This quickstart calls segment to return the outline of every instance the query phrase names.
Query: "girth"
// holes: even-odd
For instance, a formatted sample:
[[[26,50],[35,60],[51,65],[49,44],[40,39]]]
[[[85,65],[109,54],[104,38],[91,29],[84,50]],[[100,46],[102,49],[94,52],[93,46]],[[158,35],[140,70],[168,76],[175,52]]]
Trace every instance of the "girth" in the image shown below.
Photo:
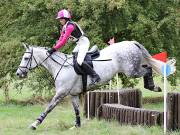
[[[86,92],[87,88],[87,74],[85,70],[77,63],[77,60],[78,52],[74,52],[76,53],[73,53],[73,65],[74,69],[77,74],[82,76],[83,91],[83,93]],[[92,52],[88,52],[85,57],[84,60],[85,61],[93,68],[93,64],[92,60],[98,58],[100,55],[99,50],[96,50]]]

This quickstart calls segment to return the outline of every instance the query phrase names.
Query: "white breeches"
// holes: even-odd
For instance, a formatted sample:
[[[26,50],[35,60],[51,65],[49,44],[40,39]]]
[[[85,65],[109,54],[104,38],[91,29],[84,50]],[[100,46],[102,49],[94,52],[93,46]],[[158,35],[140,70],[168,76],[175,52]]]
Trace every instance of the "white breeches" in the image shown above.
[[[81,65],[82,65],[83,62],[87,52],[88,52],[89,46],[90,46],[90,42],[88,38],[84,36],[80,37],[79,41],[75,44],[77,44],[73,51],[74,52],[78,52],[77,61],[78,64]]]

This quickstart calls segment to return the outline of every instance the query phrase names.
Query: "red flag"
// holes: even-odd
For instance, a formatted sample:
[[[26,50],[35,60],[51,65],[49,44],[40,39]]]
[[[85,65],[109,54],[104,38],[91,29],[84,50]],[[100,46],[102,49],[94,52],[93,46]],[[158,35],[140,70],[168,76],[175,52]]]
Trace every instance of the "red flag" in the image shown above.
[[[111,44],[115,43],[115,41],[114,37],[108,41],[108,44],[111,45]]]
[[[163,52],[156,54],[152,56],[154,58],[161,61],[166,62],[167,62],[167,52]]]

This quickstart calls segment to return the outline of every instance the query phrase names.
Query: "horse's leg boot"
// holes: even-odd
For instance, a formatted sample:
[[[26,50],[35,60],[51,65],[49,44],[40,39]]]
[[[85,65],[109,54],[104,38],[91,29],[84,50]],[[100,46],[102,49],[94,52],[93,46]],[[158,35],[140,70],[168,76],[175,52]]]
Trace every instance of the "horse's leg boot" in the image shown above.
[[[84,62],[83,62],[81,66],[82,66],[82,67],[85,71],[86,74],[90,75],[92,81],[91,85],[92,85],[99,82],[101,80],[99,76],[88,63]]]
[[[152,67],[148,67],[147,65],[143,65],[143,66],[147,71],[143,78],[144,80],[144,88],[147,89],[157,92],[158,92],[162,91],[160,87],[156,86],[155,86],[152,74]]]

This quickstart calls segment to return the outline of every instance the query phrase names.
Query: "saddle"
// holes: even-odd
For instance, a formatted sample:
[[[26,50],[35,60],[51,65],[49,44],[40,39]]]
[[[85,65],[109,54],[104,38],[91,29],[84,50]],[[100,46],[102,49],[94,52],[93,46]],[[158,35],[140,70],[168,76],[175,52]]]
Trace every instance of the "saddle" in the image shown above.
[[[78,53],[76,52],[74,53],[73,54],[73,65],[74,69],[77,74],[82,76],[83,92],[86,92],[87,88],[87,74],[85,70],[85,69],[82,68],[77,62],[77,57]],[[100,53],[98,48],[95,44],[87,53],[84,59],[85,62],[93,68],[93,64],[92,61],[100,56]]]

